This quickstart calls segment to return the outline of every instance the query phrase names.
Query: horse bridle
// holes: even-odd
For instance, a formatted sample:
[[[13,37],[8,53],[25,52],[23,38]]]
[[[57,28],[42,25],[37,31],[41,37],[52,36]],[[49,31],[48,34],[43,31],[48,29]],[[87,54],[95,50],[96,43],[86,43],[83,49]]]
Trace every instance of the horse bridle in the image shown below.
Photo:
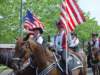
[[[21,47],[19,51],[21,52],[20,56],[19,54],[17,58],[16,56],[12,59],[13,61],[13,65],[17,66],[16,67],[16,69],[21,70],[25,69],[21,67],[22,63],[23,63],[23,58],[25,54],[25,53],[22,47]],[[29,47],[27,43],[27,45],[25,45],[27,42],[25,42],[24,45],[26,47],[28,46],[29,49],[31,52],[30,53],[32,53],[32,51],[31,49],[30,46]],[[33,68],[32,64],[31,67]],[[31,55],[33,54],[31,54],[29,54]],[[33,56],[29,56],[31,57]],[[34,58],[30,58],[32,59]],[[30,60],[30,62],[31,62],[31,61]],[[21,65],[20,64],[21,62]]]
[[[34,59],[34,54],[32,54],[32,49],[30,45],[30,42],[28,40],[26,43],[26,47],[29,48],[30,52],[30,57],[29,55],[30,59],[30,67],[34,68],[32,69],[36,68],[36,65],[33,65],[32,59],[33,61]]]

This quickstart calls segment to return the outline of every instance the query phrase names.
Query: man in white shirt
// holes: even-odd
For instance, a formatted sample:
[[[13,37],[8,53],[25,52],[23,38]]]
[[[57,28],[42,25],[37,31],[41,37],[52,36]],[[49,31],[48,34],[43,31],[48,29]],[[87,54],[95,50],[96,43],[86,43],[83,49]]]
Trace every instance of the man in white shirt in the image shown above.
[[[56,25],[58,30],[57,34],[53,37],[49,45],[50,45],[50,47],[55,49],[56,53],[58,53],[60,56],[61,54],[61,56],[65,61],[66,59],[66,54],[67,50],[66,52],[67,48],[67,36],[65,30],[63,26],[60,22],[61,21],[57,22],[56,21]]]
[[[90,41],[88,43],[91,48],[90,49],[95,48],[99,49],[100,47],[100,39],[98,38],[98,34],[96,33],[92,33],[92,37]],[[91,50],[89,50],[89,51],[90,51]]]
[[[43,42],[43,38],[41,34],[43,33],[43,29],[39,27],[36,27],[32,29],[29,29],[28,27],[24,29],[24,32],[27,34],[25,38],[23,39],[27,40],[30,39],[34,39],[37,43],[42,44]]]
[[[44,41],[42,36],[43,30],[43,28],[42,28],[38,26],[39,27],[34,26],[33,28],[28,27],[30,26],[24,25],[24,31],[26,35],[24,39],[25,41],[29,39],[32,39],[36,41],[37,43],[42,44],[43,44],[43,40]]]
[[[76,33],[74,31],[73,33],[72,31],[71,36],[70,42],[68,48],[69,46],[69,51],[75,54],[79,57],[80,60],[84,60],[83,59],[81,55],[81,49],[79,47],[79,40]]]
[[[72,48],[76,50],[80,50],[78,49],[79,45],[79,39],[77,38],[77,34],[74,32],[72,32],[71,35],[70,43],[69,44],[69,48]]]
[[[40,28],[34,28],[33,30],[34,34],[33,38],[37,43],[42,44],[43,44],[43,38],[41,34],[43,33],[43,30]]]

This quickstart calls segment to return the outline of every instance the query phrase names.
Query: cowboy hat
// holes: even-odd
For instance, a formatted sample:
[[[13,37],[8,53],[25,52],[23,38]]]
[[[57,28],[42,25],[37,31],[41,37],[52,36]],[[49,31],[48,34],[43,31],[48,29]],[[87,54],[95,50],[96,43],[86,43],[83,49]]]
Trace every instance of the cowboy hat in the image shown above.
[[[35,28],[33,28],[33,32],[35,30],[39,30],[41,34],[43,33],[43,29],[39,27]]]

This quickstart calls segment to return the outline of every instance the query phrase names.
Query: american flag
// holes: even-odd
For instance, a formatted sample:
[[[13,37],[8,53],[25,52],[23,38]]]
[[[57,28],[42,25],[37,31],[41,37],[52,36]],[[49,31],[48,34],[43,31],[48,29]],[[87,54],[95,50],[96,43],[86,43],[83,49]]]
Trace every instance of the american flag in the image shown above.
[[[79,25],[85,21],[85,18],[83,14],[81,9],[79,7],[75,0],[64,0],[61,5],[61,11],[60,20],[64,26],[67,31],[67,32],[71,32],[71,31],[75,30],[76,26]]]
[[[62,48],[63,46],[66,50],[65,51],[66,59],[68,58],[67,52],[68,50],[68,45],[66,41],[67,39],[68,41],[68,36],[69,38],[68,33],[74,31],[76,27],[77,26],[81,24],[85,21],[85,19],[81,10],[75,0],[63,0],[63,1],[60,8],[61,8],[60,20],[59,21],[62,26],[63,24],[64,29],[66,30],[66,34],[64,35],[62,41],[63,39]],[[68,60],[66,60],[66,71],[67,75],[68,73],[68,66],[67,63],[68,65]],[[66,36],[67,34],[67,38]]]
[[[26,16],[24,18],[24,26],[30,27],[29,28],[30,30],[36,28],[42,28],[43,30],[44,26],[43,23],[34,15],[28,10],[27,9]]]

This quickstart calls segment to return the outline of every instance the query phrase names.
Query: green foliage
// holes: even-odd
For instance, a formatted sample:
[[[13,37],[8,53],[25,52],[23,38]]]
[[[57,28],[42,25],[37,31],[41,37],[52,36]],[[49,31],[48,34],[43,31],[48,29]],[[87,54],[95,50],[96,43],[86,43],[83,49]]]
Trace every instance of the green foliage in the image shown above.
[[[1,19],[0,20],[0,43],[14,43],[16,38],[17,37],[19,36],[21,27],[20,24],[20,18],[19,20],[20,14],[19,16],[21,5],[21,0],[0,0],[0,16],[2,16],[5,18]],[[54,35],[55,30],[56,31],[55,27],[55,23],[59,16],[59,12],[60,14],[58,6],[61,2],[61,0],[48,0],[50,1],[46,0],[26,0],[26,2],[27,3],[23,4],[23,8],[22,11],[23,9],[22,13],[23,11],[23,16],[25,16],[26,10],[29,9],[38,16],[43,23],[44,23],[45,27],[45,31],[47,31],[44,33],[51,33],[49,34]]]
[[[18,31],[17,31],[19,28],[19,5],[20,5],[18,0],[17,2],[14,0],[0,0],[0,16],[3,16],[3,19],[0,19],[0,43],[14,43],[15,42],[15,38],[18,34]]]
[[[16,36],[17,38],[20,34],[21,27],[20,20],[20,13],[19,15],[21,6],[21,0],[0,0],[0,16],[3,16],[3,19],[0,19],[0,43],[15,43]],[[23,12],[22,10],[23,16],[25,16],[27,8],[28,9],[29,9],[38,16],[45,26],[45,30],[44,34],[46,37],[49,33],[51,36],[55,34],[56,30],[55,23],[59,18],[60,10],[58,6],[59,6],[62,0],[26,0],[26,3],[23,4]],[[100,28],[98,25],[97,27],[97,24],[95,20],[96,19],[89,19],[89,14],[85,15],[88,17],[87,21],[83,24],[79,26],[78,25],[75,31],[78,33],[79,38],[83,40],[88,40],[90,36],[91,32],[96,31],[97,33]]]
[[[100,29],[100,27],[95,20],[96,19],[88,19],[90,18],[86,19],[86,22],[85,22],[79,26],[77,26],[75,30],[78,35],[78,37],[82,40],[86,41],[90,39],[91,37],[91,33],[96,32],[98,33]]]

